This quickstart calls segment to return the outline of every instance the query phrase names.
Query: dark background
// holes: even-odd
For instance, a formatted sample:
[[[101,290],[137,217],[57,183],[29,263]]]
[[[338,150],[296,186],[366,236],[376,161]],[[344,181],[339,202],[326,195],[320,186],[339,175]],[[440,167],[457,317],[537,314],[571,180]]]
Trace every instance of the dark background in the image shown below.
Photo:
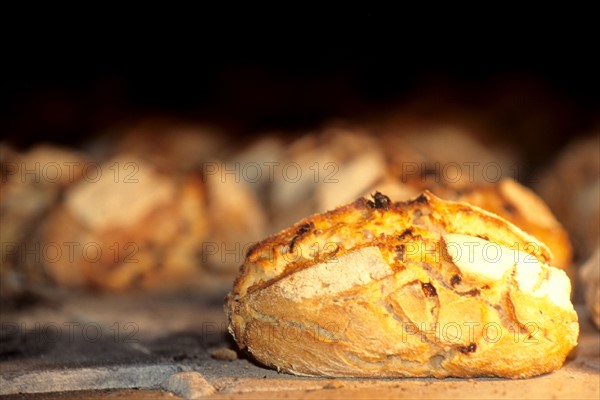
[[[235,141],[269,130],[283,130],[292,136],[332,118],[375,118],[411,109],[425,119],[452,113],[448,110],[462,110],[484,116],[490,128],[508,142],[519,143],[533,162],[544,163],[573,137],[588,133],[600,124],[600,65],[597,55],[598,36],[589,12],[580,9],[571,14],[558,10],[554,17],[542,17],[535,12],[522,17],[520,10],[508,10],[508,15],[485,13],[458,19],[443,12],[434,17],[428,10],[419,13],[356,7],[346,11],[298,10],[263,13],[252,9],[220,12],[157,9],[150,15],[135,12],[122,15],[119,10],[89,10],[77,16],[45,16],[42,9],[36,18],[28,18],[6,32],[1,114],[4,136],[21,149],[41,140],[76,145],[98,134],[140,118],[163,116],[216,124],[231,132]]]

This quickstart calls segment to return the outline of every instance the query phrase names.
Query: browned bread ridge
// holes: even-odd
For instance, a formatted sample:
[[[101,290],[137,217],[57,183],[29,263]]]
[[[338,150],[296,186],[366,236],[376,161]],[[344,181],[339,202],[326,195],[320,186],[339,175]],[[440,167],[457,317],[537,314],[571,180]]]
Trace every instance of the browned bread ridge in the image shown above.
[[[539,196],[529,189],[510,178],[504,178],[494,185],[484,185],[476,186],[466,191],[458,197],[458,200],[467,202],[498,215],[539,239],[551,249],[553,256],[553,265],[564,270],[573,279],[571,271],[572,251],[568,234],[549,208]]]
[[[352,377],[462,377],[493,376],[513,378],[530,377],[559,369],[570,350],[576,345],[579,327],[576,314],[570,301],[570,281],[564,272],[548,265],[552,256],[545,245],[502,218],[466,203],[445,201],[426,192],[411,201],[394,203],[380,193],[374,195],[373,200],[361,199],[327,213],[314,215],[259,243],[249,251],[225,306],[229,321],[229,329],[241,349],[246,349],[260,362],[280,370],[300,375]]]

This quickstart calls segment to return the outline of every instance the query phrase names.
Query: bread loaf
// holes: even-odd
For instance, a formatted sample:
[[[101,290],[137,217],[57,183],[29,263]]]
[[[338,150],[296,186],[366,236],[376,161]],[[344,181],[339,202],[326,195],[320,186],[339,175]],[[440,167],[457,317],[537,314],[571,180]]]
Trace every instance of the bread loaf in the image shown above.
[[[535,186],[536,190],[549,206],[568,231],[572,240],[577,263],[585,262],[596,250],[600,236],[600,174],[600,131],[596,130],[591,136],[581,137],[567,145],[561,152],[554,163],[540,176]]]
[[[44,286],[47,282],[36,258],[35,230],[59,200],[66,189],[81,180],[89,161],[84,154],[68,148],[47,144],[39,144],[24,152],[20,152],[6,144],[0,143],[1,182],[0,187],[0,236],[2,243],[0,269],[0,298],[10,297],[34,286]]]
[[[585,292],[585,300],[590,319],[593,321],[596,327],[600,329],[600,246],[596,251],[579,270],[581,280],[583,284]]]
[[[570,281],[564,272],[548,265],[552,257],[546,245],[496,215],[465,203],[444,201],[427,192],[413,200],[395,204],[378,192],[372,200],[362,198],[351,204],[306,219],[258,244],[250,250],[225,304],[231,333],[240,347],[247,350],[261,363],[293,374],[315,376],[364,377],[462,377],[493,376],[513,378],[531,377],[560,368],[570,350],[576,345],[579,327],[576,314],[570,301]]]
[[[55,208],[40,228],[39,241],[42,252],[40,260],[46,272],[59,286],[116,290],[185,287],[204,277],[201,270],[200,250],[208,232],[203,186],[200,177],[192,174],[176,179],[159,171],[152,165],[134,156],[121,155],[98,166],[98,179],[93,181],[82,181],[69,188],[64,195],[64,201]]]

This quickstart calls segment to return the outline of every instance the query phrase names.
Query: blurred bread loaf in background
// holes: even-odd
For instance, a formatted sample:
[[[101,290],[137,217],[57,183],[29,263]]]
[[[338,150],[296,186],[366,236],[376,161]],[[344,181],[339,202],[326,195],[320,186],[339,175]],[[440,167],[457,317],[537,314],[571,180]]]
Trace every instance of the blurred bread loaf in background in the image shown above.
[[[600,130],[590,135],[586,135],[568,144],[559,154],[557,158],[548,169],[541,174],[534,188],[547,203],[570,232],[573,244],[578,261],[582,262],[596,250],[600,236]]]
[[[174,176],[160,172],[156,167],[137,157],[123,154],[98,165],[98,170],[102,171],[94,181],[81,181],[65,192],[62,202],[55,207],[39,229],[39,242],[42,248],[58,247],[56,257],[41,257],[44,270],[59,286],[113,289],[183,285],[198,277],[199,249],[208,232],[205,207],[205,195],[200,176],[190,175]]]
[[[43,250],[37,242],[31,240],[40,224],[44,223],[53,207],[60,203],[65,190],[80,181],[90,164],[88,156],[82,152],[74,149],[50,144],[38,144],[26,151],[18,151],[6,143],[0,143],[1,182],[0,199],[0,235],[2,243],[0,270],[0,296],[9,296],[20,291],[25,287],[44,284],[45,280],[39,264],[40,256]],[[31,262],[31,268],[26,267]]]
[[[594,253],[585,263],[580,270],[580,276],[584,290],[585,300],[588,312],[591,319],[600,330],[600,245]]]

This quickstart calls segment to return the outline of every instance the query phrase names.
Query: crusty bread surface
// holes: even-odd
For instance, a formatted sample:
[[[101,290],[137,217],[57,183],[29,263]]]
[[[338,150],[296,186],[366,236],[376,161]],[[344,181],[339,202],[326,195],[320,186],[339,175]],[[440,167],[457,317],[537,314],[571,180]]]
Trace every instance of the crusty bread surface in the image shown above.
[[[570,281],[564,272],[549,265],[552,257],[547,246],[500,217],[466,203],[445,201],[427,192],[410,201],[397,204],[378,192],[371,201],[363,198],[329,212],[312,216],[250,248],[225,305],[229,320],[229,329],[239,346],[265,365],[298,375],[352,377],[464,377],[493,376],[511,378],[531,377],[558,369],[577,342],[579,326],[570,298]]]

